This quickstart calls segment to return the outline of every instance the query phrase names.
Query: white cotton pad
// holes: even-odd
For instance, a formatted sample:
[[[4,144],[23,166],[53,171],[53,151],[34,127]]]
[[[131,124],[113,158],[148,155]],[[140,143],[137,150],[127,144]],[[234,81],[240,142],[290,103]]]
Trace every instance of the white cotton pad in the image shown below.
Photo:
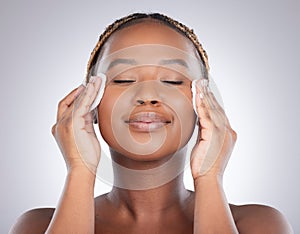
[[[99,104],[101,100],[104,93],[105,86],[106,82],[106,75],[102,73],[98,73],[97,76],[98,77],[100,77],[102,81],[101,84],[100,88],[95,99],[90,108],[90,111],[94,110]],[[86,86],[85,81],[83,83],[84,86]]]
[[[198,80],[193,80],[192,83],[191,87],[192,95],[192,100],[193,108],[197,116],[198,116],[197,110],[196,107],[196,95],[197,97],[196,88],[196,81]]]

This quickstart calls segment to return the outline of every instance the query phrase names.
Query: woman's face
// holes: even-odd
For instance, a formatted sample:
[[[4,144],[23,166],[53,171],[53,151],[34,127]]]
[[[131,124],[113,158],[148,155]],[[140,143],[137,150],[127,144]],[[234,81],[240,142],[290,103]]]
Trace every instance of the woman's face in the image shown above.
[[[129,158],[140,161],[145,161],[156,160],[171,155],[187,144],[194,130],[196,117],[192,106],[191,95],[191,80],[181,74],[162,67],[154,66],[139,66],[113,77],[107,73],[107,81],[104,94],[98,109],[99,128],[104,139],[113,150]],[[149,21],[127,27],[114,33],[105,44],[101,53],[106,55],[127,47],[148,44],[156,44],[170,46],[174,47],[196,56],[197,53],[192,43],[186,38],[174,30],[164,25]]]

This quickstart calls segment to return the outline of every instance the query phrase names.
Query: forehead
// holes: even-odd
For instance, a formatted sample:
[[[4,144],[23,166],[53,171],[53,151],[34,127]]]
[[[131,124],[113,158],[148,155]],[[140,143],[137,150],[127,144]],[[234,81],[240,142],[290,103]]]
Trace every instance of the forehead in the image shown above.
[[[138,45],[149,44],[155,44],[171,46],[192,54],[198,57],[198,54],[192,42],[186,37],[170,27],[162,23],[157,22],[147,20],[149,21],[143,21],[136,24],[131,25],[114,32],[106,42],[103,47],[101,55],[104,56],[116,51],[132,46]]]

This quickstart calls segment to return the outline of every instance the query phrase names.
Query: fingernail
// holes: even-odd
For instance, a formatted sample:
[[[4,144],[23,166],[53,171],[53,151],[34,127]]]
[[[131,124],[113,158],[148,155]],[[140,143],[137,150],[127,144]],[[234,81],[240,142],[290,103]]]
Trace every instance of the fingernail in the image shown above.
[[[77,88],[75,95],[76,98],[79,94],[80,94],[84,87],[82,84]]]
[[[87,81],[88,80],[84,79],[81,85],[85,87],[86,87],[87,83]]]
[[[202,87],[207,87],[208,85],[208,80],[206,79],[201,79],[201,82],[200,83]]]
[[[194,80],[196,86],[200,89],[200,81],[202,80]]]
[[[88,81],[91,83],[95,83],[97,77],[95,76],[91,76],[90,80]]]

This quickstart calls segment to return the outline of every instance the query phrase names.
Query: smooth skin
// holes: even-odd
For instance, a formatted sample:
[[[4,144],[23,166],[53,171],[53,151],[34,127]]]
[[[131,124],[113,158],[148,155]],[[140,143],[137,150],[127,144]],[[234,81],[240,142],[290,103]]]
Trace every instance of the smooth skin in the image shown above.
[[[282,234],[293,233],[289,224],[283,215],[277,210],[271,207],[260,205],[245,205],[239,206],[228,204],[222,182],[224,172],[237,138],[237,134],[231,127],[224,111],[217,102],[214,96],[204,84],[197,82],[197,98],[196,103],[199,120],[197,124],[200,126],[197,141],[192,151],[190,164],[196,192],[186,190],[183,183],[183,172],[168,182],[159,187],[143,190],[132,190],[113,187],[111,192],[94,198],[95,171],[100,159],[100,145],[93,128],[92,115],[88,111],[99,89],[101,80],[95,77],[86,87],[80,86],[67,95],[59,104],[56,124],[52,127],[52,132],[64,157],[68,171],[64,189],[56,209],[50,208],[34,209],[23,214],[12,228],[10,233],[151,233],[253,233],[257,234],[274,233]],[[153,75],[142,76],[133,83],[121,86],[112,82],[107,84],[103,98],[98,108],[99,127],[104,138],[109,144],[112,157],[118,163],[129,168],[137,169],[154,168],[166,162],[175,152],[181,158],[185,158],[186,144],[191,134],[183,134],[176,124],[183,120],[183,116],[174,114],[171,100],[159,93],[149,86],[144,86],[145,82],[163,82],[156,77],[154,73],[146,73]],[[147,155],[137,155],[130,150],[122,148],[113,133],[111,121],[114,106],[120,101],[119,97],[128,89],[132,91],[125,97],[135,101],[130,102],[132,110],[142,110],[153,111],[157,110],[165,116],[172,116],[172,124],[164,128],[165,134],[180,134],[184,137],[181,141],[171,145],[167,138],[164,146],[158,149],[155,153]],[[146,44],[163,44],[179,48],[189,53],[195,53],[195,49],[191,42],[182,35],[166,26],[150,21],[130,26],[115,33],[105,44],[104,53],[109,53],[131,45]],[[189,100],[190,105],[178,104],[176,112],[190,113],[192,107],[191,94],[191,82],[184,78],[182,85],[176,87],[181,94]],[[135,139],[142,141],[146,134],[131,129],[131,133]],[[116,118],[112,124],[124,124],[120,119]],[[143,88],[143,92],[134,91],[136,85]],[[195,115],[190,115],[191,123],[195,123]],[[121,175],[119,171],[114,171],[117,180]],[[139,105],[137,99],[144,99],[143,105]],[[182,166],[183,161],[179,161],[178,168]],[[157,137],[161,131],[157,131]]]

